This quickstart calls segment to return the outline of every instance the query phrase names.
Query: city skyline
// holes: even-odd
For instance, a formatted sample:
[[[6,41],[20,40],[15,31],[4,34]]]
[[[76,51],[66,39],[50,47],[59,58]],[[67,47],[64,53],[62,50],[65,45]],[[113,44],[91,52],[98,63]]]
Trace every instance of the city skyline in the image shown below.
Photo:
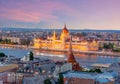
[[[85,29],[108,30],[120,30],[120,23],[119,25],[120,19],[120,9],[119,11],[120,5],[120,1],[118,0],[75,0],[77,1],[71,0],[0,0],[0,28],[4,27],[21,28],[54,28],[63,28],[63,24],[67,24],[68,29]]]

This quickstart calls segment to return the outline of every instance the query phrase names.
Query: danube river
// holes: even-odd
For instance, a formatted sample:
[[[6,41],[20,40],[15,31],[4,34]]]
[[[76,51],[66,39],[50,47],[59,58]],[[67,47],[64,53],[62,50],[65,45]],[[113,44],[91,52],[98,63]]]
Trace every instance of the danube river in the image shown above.
[[[66,54],[68,53],[56,52],[43,51],[39,50],[30,50],[16,49],[0,48],[0,52],[4,52],[6,55],[11,56],[15,56],[20,58],[26,55],[28,55],[29,50],[30,51],[33,51],[34,52],[34,56],[38,56],[44,58],[49,58],[53,60],[58,60],[56,61],[61,60],[66,60],[67,59]],[[77,61],[78,62],[82,65],[85,66],[89,66],[96,63],[104,64],[108,64],[116,62],[120,62],[120,57],[109,56],[91,55],[80,54],[76,54],[74,55]]]

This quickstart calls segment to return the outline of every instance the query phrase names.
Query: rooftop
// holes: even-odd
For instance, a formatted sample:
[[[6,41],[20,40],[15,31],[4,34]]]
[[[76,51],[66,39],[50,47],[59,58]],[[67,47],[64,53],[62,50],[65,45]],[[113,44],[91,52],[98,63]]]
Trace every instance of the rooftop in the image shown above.
[[[114,76],[113,78],[112,74],[106,72],[106,73],[99,74],[97,73],[93,73],[79,72],[70,72],[63,74],[64,78],[78,78],[91,79],[98,80],[96,81],[103,82],[114,81]]]
[[[0,66],[0,73],[10,70],[17,68],[19,66],[16,64],[10,64],[8,65]]]

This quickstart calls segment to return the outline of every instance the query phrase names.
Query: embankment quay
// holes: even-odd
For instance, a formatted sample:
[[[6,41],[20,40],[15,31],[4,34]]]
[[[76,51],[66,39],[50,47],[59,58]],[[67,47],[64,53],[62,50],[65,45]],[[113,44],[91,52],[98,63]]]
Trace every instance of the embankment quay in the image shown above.
[[[31,46],[21,45],[14,45],[4,44],[0,44],[0,47],[3,48],[9,48],[22,49],[31,49],[32,47]]]
[[[120,53],[111,52],[107,52],[95,51],[83,51],[77,50],[73,50],[73,53],[76,54],[81,54],[94,55],[98,55],[107,56],[111,56],[120,57]],[[38,50],[42,52],[43,51],[47,51],[47,53],[50,52],[48,53],[52,52],[50,53],[55,52],[62,52],[66,54],[68,50],[59,50],[55,49],[57,50],[51,49],[36,49],[34,50]]]
[[[63,53],[67,53],[68,50],[64,50],[54,49],[43,49],[39,48],[41,49],[36,49],[31,46],[19,45],[14,45],[4,44],[0,44],[0,47],[3,48],[9,48],[22,49],[29,49],[36,50],[42,52],[44,52],[42,51],[49,53],[56,52],[60,53],[59,52]],[[120,57],[120,53],[111,52],[103,51],[105,52],[97,51],[82,51],[78,50],[74,50],[72,51],[76,54],[82,54],[95,55],[109,56],[115,56],[118,57],[116,56]]]

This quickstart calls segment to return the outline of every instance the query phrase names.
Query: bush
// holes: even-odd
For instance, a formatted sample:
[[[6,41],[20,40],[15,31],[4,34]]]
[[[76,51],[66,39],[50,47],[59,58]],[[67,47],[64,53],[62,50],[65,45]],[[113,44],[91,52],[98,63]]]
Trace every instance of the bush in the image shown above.
[[[103,47],[106,49],[113,49],[114,45],[114,44],[111,43],[107,44],[105,43]]]
[[[0,52],[0,57],[5,57],[6,55],[2,52]]]
[[[48,77],[45,81],[44,79],[44,84],[52,84],[49,78]]]
[[[93,72],[102,73],[102,71],[98,68],[96,69],[91,69],[87,71],[83,71],[86,72]]]
[[[95,69],[95,72],[100,73],[101,73],[103,72],[99,69]]]
[[[63,76],[60,72],[58,80],[58,84],[64,84],[63,77]]]
[[[114,49],[113,52],[120,52],[120,49]]]

